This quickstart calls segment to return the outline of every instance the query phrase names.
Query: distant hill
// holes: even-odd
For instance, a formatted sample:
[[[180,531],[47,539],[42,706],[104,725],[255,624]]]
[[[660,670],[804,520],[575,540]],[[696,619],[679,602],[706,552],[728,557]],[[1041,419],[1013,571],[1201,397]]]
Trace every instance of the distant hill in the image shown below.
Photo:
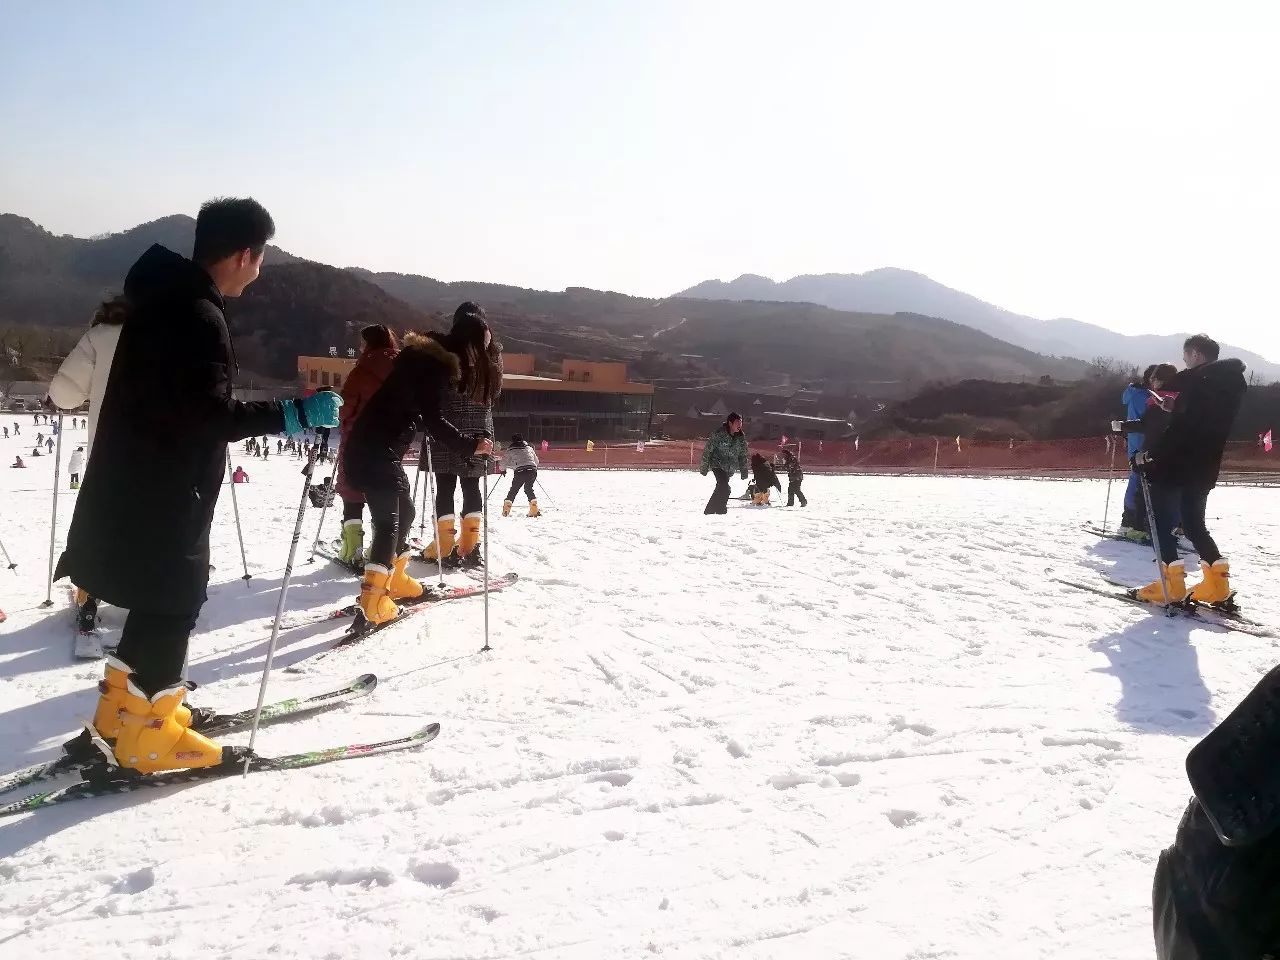
[[[1112,358],[1137,367],[1164,361],[1181,363],[1182,343],[1188,334],[1128,336],[1072,319],[1042,320],[1009,312],[915,272],[887,267],[862,274],[801,275],[780,283],[748,273],[728,283],[712,279],[683,291],[676,296],[730,301],[757,300],[818,303],[838,309],[882,313],[904,311],[945,318],[1039,353],[1083,359]],[[1280,380],[1280,365],[1247,350],[1224,344],[1224,353],[1241,358],[1263,381]]]
[[[735,303],[698,299],[650,299],[575,287],[556,293],[481,282],[446,283],[424,276],[342,269],[301,259],[272,247],[259,280],[227,308],[243,375],[293,380],[297,355],[356,346],[359,327],[378,321],[398,330],[443,326],[458,303],[471,298],[483,304],[507,349],[532,353],[548,364],[566,357],[627,361],[633,374],[669,388],[732,383],[764,387],[790,384],[839,393],[902,398],[929,381],[968,377],[1023,379],[1083,377],[1090,371],[1086,363],[1043,356],[946,319],[905,312],[843,311],[806,303]],[[22,343],[23,353],[54,359],[68,348],[102,298],[117,291],[130,264],[154,242],[186,255],[191,248],[194,220],[184,216],[166,217],[114,235],[87,239],[53,235],[24,217],[0,214],[0,340]]]

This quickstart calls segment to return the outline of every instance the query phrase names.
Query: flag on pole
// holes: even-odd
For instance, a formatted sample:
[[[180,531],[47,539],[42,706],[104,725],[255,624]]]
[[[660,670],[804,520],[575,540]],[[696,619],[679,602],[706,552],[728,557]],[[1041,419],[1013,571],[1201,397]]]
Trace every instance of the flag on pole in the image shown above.
[[[1262,437],[1262,445],[1265,452],[1271,452],[1273,447],[1272,430],[1270,428]]]
[[[860,435],[855,437],[854,445],[855,447],[855,452],[859,450]]]

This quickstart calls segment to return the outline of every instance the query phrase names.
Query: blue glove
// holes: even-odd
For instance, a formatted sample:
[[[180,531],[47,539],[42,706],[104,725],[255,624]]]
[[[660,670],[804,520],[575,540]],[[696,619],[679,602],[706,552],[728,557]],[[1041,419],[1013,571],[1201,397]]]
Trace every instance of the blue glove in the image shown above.
[[[339,395],[330,391],[322,391],[300,399],[282,401],[282,411],[284,415],[286,432],[290,434],[299,433],[308,428],[330,428],[338,425],[338,412],[343,402]]]

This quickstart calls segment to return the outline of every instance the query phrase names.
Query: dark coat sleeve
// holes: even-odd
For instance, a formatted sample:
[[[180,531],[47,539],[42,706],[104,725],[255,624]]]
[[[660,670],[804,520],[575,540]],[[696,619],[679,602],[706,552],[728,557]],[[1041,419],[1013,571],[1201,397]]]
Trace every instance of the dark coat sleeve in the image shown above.
[[[436,377],[423,377],[418,382],[418,399],[421,427],[432,439],[464,455],[474,454],[477,442],[475,437],[463,434],[449,421],[442,416],[440,406],[441,390],[453,388],[442,374]]]
[[[156,395],[134,409],[134,415],[148,419],[156,430],[193,433],[208,441],[233,442],[251,436],[283,432],[284,418],[280,401],[242,402],[234,398],[232,388],[236,368],[229,333],[221,312],[205,300],[193,305],[192,321],[183,325],[184,348],[168,350],[159,337],[150,337],[146,348],[156,384]]]

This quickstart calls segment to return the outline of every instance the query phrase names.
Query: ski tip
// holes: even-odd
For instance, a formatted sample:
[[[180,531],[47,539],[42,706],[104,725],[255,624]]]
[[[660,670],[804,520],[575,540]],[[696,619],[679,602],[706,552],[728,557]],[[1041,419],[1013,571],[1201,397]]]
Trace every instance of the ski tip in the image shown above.
[[[367,673],[360,676],[353,681],[350,686],[353,691],[372,691],[378,685],[378,677],[372,673]]]
[[[431,722],[423,727],[413,735],[412,739],[419,740],[425,743],[435,739],[439,735],[441,728],[440,722]]]

